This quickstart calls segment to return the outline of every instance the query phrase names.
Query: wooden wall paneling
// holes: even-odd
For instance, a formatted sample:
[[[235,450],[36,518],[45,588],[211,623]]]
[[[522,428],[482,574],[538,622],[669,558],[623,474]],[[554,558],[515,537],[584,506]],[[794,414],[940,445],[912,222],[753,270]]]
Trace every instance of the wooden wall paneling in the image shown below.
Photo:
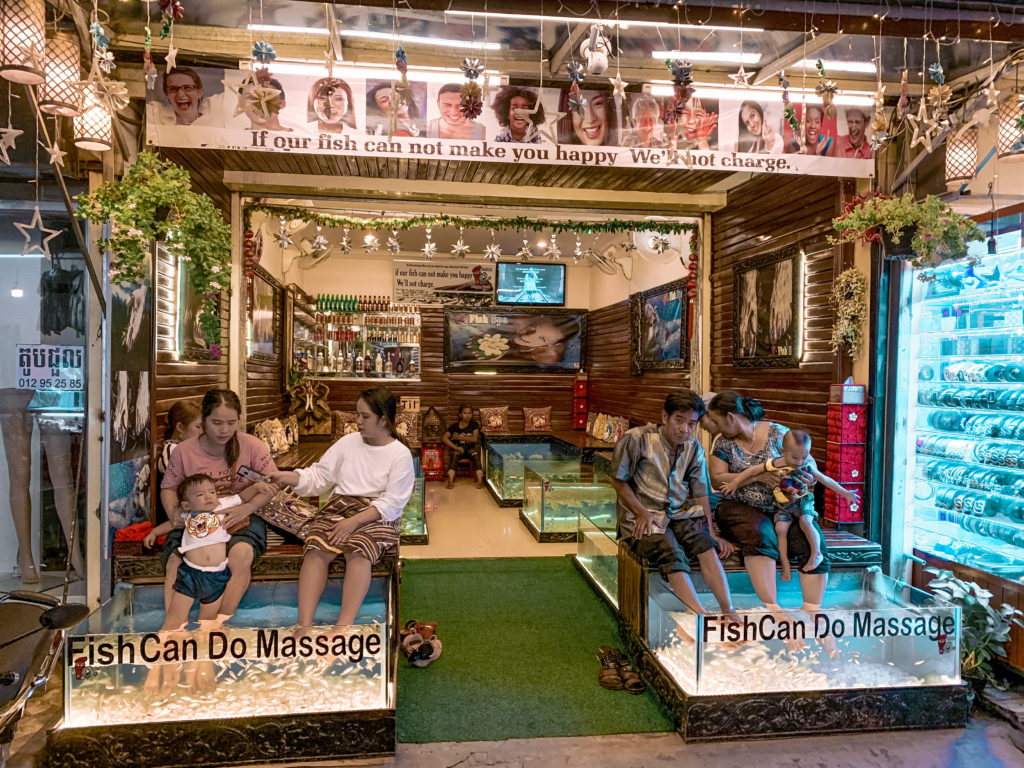
[[[792,176],[757,179],[730,194],[729,205],[712,216],[711,293],[711,348],[709,352],[712,391],[732,389],[761,400],[769,419],[808,430],[814,441],[813,454],[819,462],[824,461],[826,445],[826,411],[830,385],[837,380],[837,361],[830,348],[833,313],[828,301],[837,267],[835,250],[826,240],[841,195],[840,181],[829,178],[805,178]],[[804,265],[803,353],[800,367],[792,369],[740,369],[733,366],[734,269],[754,257],[791,244],[799,244],[808,256]],[[807,201],[803,204],[780,206],[779,200]]]
[[[640,377],[630,374],[630,303],[627,300],[592,311],[589,316],[588,331],[588,410],[654,422],[659,422],[665,398],[671,391],[689,387],[689,377],[686,371],[645,371]]]

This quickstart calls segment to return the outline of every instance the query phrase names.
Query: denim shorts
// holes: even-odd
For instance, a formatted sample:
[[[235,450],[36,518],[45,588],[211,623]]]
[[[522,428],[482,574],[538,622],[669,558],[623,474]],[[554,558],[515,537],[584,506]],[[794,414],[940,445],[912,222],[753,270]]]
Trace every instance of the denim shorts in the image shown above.
[[[219,571],[205,571],[194,567],[183,561],[179,567],[176,580],[173,586],[174,591],[191,598],[198,599],[201,604],[207,604],[217,601],[223,594],[231,575],[230,569],[226,567]]]

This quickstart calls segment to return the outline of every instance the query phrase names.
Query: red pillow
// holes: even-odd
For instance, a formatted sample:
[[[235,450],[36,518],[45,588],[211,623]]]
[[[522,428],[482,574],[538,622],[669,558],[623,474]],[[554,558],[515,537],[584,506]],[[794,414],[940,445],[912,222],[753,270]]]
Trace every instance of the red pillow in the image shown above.
[[[529,407],[523,407],[524,425],[525,432],[547,432],[551,431],[551,406],[541,408]]]
[[[482,430],[489,433],[503,433],[508,431],[508,406],[500,407],[480,407],[480,418]]]

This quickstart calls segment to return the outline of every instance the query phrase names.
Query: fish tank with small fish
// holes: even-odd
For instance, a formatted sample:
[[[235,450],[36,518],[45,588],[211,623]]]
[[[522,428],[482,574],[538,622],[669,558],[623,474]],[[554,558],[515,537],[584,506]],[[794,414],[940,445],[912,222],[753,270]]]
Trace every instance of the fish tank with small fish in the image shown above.
[[[647,641],[656,659],[687,695],[753,694],[779,692],[947,686],[960,684],[960,609],[927,593],[871,570],[831,573],[822,608],[805,612],[798,578],[778,583],[779,612],[770,612],[759,602],[746,572],[726,574],[740,622],[734,624],[721,615],[697,615],[684,606],[658,572],[648,574]],[[710,612],[718,609],[707,585],[695,573],[693,581],[702,603]]]
[[[419,456],[413,456],[415,476],[413,491],[404,509],[401,520],[401,544],[426,544],[428,535],[426,523],[424,501],[424,479],[421,462]]]
[[[160,631],[165,617],[162,586],[119,586],[114,595],[67,635],[64,648],[64,728],[289,715],[394,709],[393,648],[390,638],[394,625],[390,576],[375,576],[354,625],[343,631],[333,630],[341,601],[341,581],[331,579],[317,609],[312,630],[297,630],[297,581],[251,583],[235,615],[224,625],[199,627],[196,608],[182,631]]]
[[[526,460],[524,470],[524,493],[521,518],[535,537],[551,534],[561,535],[563,540],[574,542],[578,528],[580,511],[585,510],[595,518],[602,517],[614,520],[616,494],[607,481],[601,482],[595,477],[591,466],[581,464],[578,458],[553,457],[545,460]]]
[[[578,515],[577,551],[575,557],[576,563],[591,582],[616,609],[618,605],[618,545],[616,539],[616,504],[615,495],[613,490],[610,502],[610,509],[607,501],[599,505],[589,506],[581,506]]]

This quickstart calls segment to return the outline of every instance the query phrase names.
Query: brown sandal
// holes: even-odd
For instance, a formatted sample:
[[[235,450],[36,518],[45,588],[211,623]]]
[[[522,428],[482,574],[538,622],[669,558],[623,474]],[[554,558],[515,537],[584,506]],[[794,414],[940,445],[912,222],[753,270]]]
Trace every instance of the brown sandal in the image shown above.
[[[618,672],[622,680],[624,689],[628,692],[635,695],[644,693],[646,689],[646,685],[636,672],[633,671],[628,661],[622,652],[618,649],[612,648],[611,651],[614,658]]]
[[[601,664],[601,668],[598,673],[598,682],[601,687],[610,690],[622,690],[624,686],[623,678],[620,674],[614,649],[609,646],[602,646],[599,651],[598,658]]]

